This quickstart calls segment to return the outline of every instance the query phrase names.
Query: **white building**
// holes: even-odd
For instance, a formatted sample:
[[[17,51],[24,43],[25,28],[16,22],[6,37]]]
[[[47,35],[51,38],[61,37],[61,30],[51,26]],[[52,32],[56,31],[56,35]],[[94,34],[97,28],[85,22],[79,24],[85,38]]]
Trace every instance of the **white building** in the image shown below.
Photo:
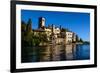
[[[60,28],[55,28],[55,32],[56,34],[60,34]]]
[[[71,32],[67,31],[66,34],[66,43],[71,43],[73,40],[73,32]]]
[[[74,32],[68,31],[64,32],[66,31],[62,32],[61,29],[61,25],[59,29],[57,26],[56,28],[54,24],[50,24],[52,25],[47,27],[45,25],[46,19],[42,17],[40,17],[39,20],[39,26],[38,24],[39,31],[40,29],[42,33],[43,32],[47,34],[48,40],[51,40],[51,37],[54,37],[54,41],[55,39],[57,44],[61,43],[68,44],[66,43],[71,43],[76,41],[76,36]]]

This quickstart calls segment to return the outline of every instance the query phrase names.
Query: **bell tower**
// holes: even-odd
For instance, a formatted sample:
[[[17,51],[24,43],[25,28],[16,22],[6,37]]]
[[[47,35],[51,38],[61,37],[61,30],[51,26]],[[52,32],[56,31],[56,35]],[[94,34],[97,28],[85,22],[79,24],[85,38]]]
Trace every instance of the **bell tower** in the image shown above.
[[[41,28],[45,26],[45,18],[41,17],[39,19],[39,23],[38,28]]]

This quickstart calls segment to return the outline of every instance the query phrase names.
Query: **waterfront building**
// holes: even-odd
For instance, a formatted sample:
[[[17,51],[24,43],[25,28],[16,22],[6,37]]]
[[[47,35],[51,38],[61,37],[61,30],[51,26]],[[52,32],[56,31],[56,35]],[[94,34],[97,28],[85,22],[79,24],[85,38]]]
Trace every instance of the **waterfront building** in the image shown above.
[[[73,39],[73,32],[67,31],[66,34],[66,43],[72,43]]]
[[[44,26],[47,24],[45,24],[46,20],[45,18],[41,17],[39,19],[38,29],[32,30],[34,31],[34,35],[38,35],[40,33],[45,33],[46,34],[48,39],[50,42],[54,41],[56,45],[57,44],[62,44],[60,43],[66,44],[71,43],[76,41],[76,34],[73,32],[68,30],[64,31],[61,31],[61,24],[60,27],[57,27],[53,24],[49,24],[48,26]],[[30,26],[31,26],[31,25],[30,24]]]

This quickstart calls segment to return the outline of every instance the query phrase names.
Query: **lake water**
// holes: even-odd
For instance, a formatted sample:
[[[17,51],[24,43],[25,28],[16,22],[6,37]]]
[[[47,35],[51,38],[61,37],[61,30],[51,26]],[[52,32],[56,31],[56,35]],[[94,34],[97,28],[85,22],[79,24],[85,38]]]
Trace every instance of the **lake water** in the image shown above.
[[[22,48],[22,52],[21,61],[22,63],[29,62],[44,62],[47,61],[45,62],[50,61],[61,61],[76,60],[85,60],[90,59],[90,45],[88,44],[89,45],[85,44],[76,44],[78,45],[74,44],[73,45],[71,44],[69,45],[65,45],[67,46],[63,45],[50,46],[38,47],[28,47]]]

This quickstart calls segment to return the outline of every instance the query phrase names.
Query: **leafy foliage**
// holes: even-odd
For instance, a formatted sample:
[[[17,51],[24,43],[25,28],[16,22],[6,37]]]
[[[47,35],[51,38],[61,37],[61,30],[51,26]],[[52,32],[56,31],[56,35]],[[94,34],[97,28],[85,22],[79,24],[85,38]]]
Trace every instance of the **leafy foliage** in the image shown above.
[[[44,32],[36,32],[38,33],[34,35],[35,31],[32,30],[32,25],[31,27],[32,23],[31,19],[29,19],[27,23],[27,25],[23,20],[21,23],[21,42],[23,47],[37,46],[39,46],[41,42],[43,44],[44,43],[48,43],[48,38],[46,33]]]

